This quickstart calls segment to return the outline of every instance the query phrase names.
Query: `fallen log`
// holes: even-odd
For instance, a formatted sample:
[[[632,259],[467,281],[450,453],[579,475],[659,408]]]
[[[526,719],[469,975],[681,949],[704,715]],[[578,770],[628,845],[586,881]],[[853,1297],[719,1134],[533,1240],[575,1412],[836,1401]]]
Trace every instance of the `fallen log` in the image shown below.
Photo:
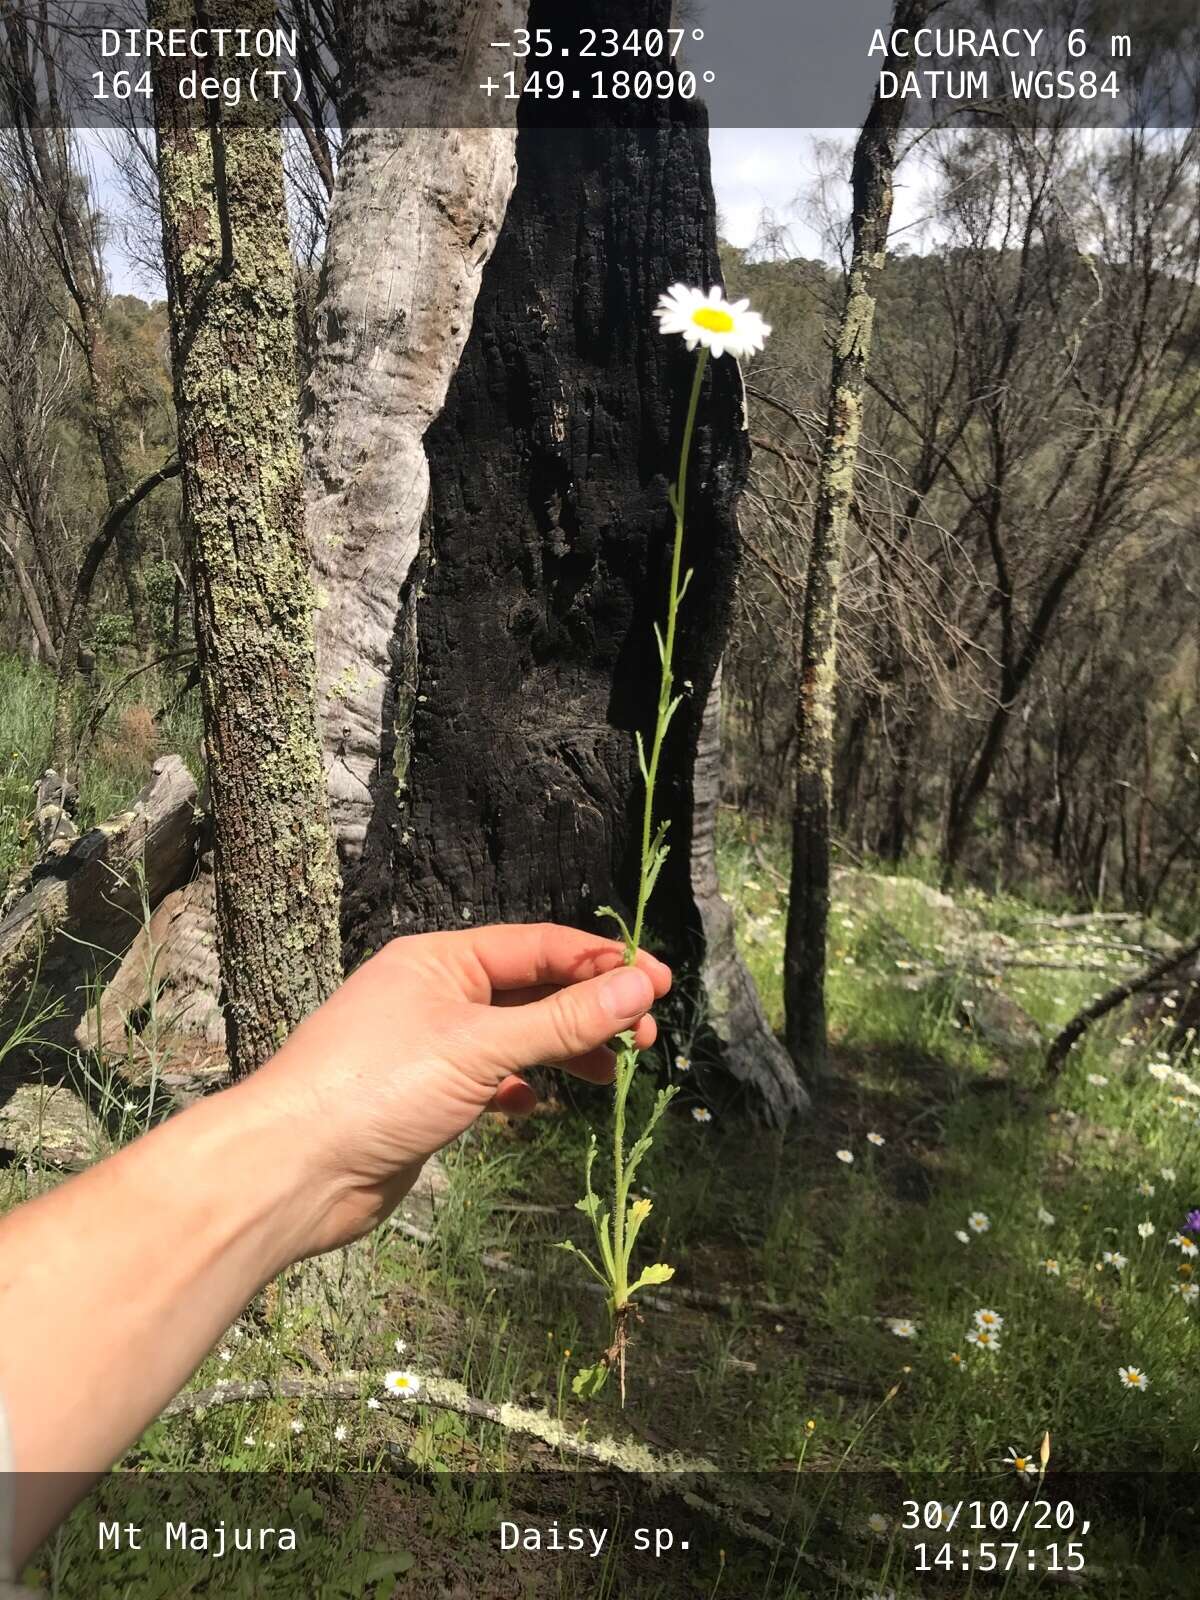
[[[1163,978],[1200,952],[1200,937],[1166,955],[1136,978],[1132,978],[1111,988],[1090,1005],[1079,1012],[1059,1033],[1052,1042],[1046,1057],[1047,1074],[1054,1077],[1061,1069],[1072,1047],[1092,1024],[1137,994],[1151,988]]]
[[[90,985],[116,964],[142,927],[145,913],[192,874],[200,830],[196,783],[179,755],[167,755],[155,761],[151,778],[129,809],[97,825],[62,850],[36,863],[12,896],[0,924],[0,1012],[35,981],[63,999],[71,1029],[85,1009]]]

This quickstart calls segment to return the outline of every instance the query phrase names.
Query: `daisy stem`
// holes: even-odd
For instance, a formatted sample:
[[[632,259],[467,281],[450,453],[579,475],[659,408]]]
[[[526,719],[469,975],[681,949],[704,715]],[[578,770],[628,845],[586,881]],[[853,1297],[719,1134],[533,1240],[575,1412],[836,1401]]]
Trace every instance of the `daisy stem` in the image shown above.
[[[665,635],[659,635],[661,668],[656,723],[648,760],[643,759],[645,784],[640,871],[636,912],[632,933],[626,942],[625,962],[632,965],[639,952],[649,895],[657,874],[655,864],[663,845],[655,842],[654,809],[655,791],[663,743],[677,703],[673,701],[673,662],[679,607],[691,573],[683,574],[682,562],[688,465],[708,351],[703,345],[698,349],[682,441],[678,480],[670,497],[675,517]],[[628,1096],[640,1054],[630,1043],[619,1052],[615,1079],[613,1247],[614,1275],[612,1302],[615,1317],[627,1302],[629,1277],[626,1249],[626,1215],[630,1180],[625,1157],[625,1121]]]

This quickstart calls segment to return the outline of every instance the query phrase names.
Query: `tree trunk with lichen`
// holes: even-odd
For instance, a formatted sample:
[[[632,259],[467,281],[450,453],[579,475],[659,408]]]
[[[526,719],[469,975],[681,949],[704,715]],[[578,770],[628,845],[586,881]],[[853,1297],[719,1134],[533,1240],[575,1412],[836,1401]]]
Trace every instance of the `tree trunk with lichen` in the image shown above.
[[[852,173],[852,251],[845,298],[833,353],[828,414],[804,593],[789,902],[785,944],[784,985],[787,1045],[797,1066],[809,1081],[824,1075],[827,1065],[825,978],[830,882],[832,781],[837,670],[838,596],[844,542],[853,497],[867,367],[870,352],[878,278],[884,267],[893,196],[892,184],[903,101],[876,96],[856,144]],[[924,0],[898,0],[892,19],[894,29],[917,26],[929,8]]]
[[[229,1054],[235,1077],[258,1067],[340,981],[339,884],[316,726],[316,676],[299,436],[292,261],[289,253],[278,108],[252,99],[245,84],[239,110],[213,121],[176,91],[183,63],[166,59],[156,69],[155,94],[161,199],[186,539],[195,596],[195,624],[214,828],[217,925]],[[271,27],[275,9],[270,1],[210,0],[209,25]],[[166,28],[191,22],[187,0],[154,0],[151,21]]]
[[[546,126],[553,112],[527,96],[518,113],[517,183],[476,303],[473,325],[443,410],[426,437],[431,475],[430,507],[397,634],[395,784],[382,797],[376,825],[394,863],[382,873],[401,932],[503,920],[553,920],[613,933],[595,912],[605,902],[627,911],[637,889],[642,794],[634,735],[652,728],[659,673],[654,627],[663,614],[673,522],[667,488],[676,467],[694,356],[656,330],[656,297],[675,280],[708,285],[720,280],[704,111],[693,103],[660,104],[653,110],[571,99],[572,75],[587,66],[568,60],[566,95],[576,127]],[[704,383],[689,499],[684,563],[695,570],[680,616],[676,677],[685,697],[665,745],[659,787],[670,852],[648,912],[648,943],[678,965],[674,1047],[689,1049],[704,1090],[718,1104],[740,1098],[771,1122],[783,1123],[805,1103],[793,1067],[771,1033],[734,948],[732,921],[719,896],[711,851],[716,776],[704,718],[729,622],[739,543],[734,507],[748,464],[742,385],[735,362],[712,362]],[[619,28],[669,22],[666,3],[591,3],[574,20]],[[533,0],[529,27],[554,25],[553,6]]]

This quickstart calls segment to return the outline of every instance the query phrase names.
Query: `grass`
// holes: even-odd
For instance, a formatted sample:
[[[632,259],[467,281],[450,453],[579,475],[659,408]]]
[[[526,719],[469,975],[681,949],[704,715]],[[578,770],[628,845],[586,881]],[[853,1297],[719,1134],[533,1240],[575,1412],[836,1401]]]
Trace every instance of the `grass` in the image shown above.
[[[126,669],[114,665],[99,671],[79,697],[81,716],[86,716],[118,689],[101,723],[89,741],[78,778],[79,800],[76,822],[81,832],[126,807],[148,778],[152,755],[150,709],[165,708],[156,721],[157,749],[182,755],[197,776],[200,770],[201,729],[197,699],[193,692],[175,706],[177,680],[167,673],[147,673],[118,690]],[[0,895],[14,873],[37,856],[37,841],[29,826],[33,788],[50,761],[49,731],[55,679],[49,668],[0,654]]]
[[[318,1390],[351,1372],[353,1393],[335,1406],[322,1397],[214,1406],[152,1427],[123,1463],[145,1492],[197,1493],[198,1473],[252,1473],[288,1514],[322,1530],[304,1553],[272,1555],[270,1593],[416,1595],[454,1584],[491,1595],[1016,1595],[1039,1583],[1022,1570],[994,1577],[916,1571],[918,1531],[902,1529],[904,1499],[1017,1504],[1038,1482],[1020,1482],[1006,1455],[1050,1451],[1041,1496],[1075,1502],[1090,1521],[1082,1592],[1113,1599],[1194,1594],[1187,1491],[1200,1439],[1200,1308],[1181,1293],[1200,1265],[1168,1242],[1200,1195],[1200,1098],[1171,1073],[1197,1070],[1160,1023],[1130,1024],[1090,1035],[1053,1086],[1040,1075],[1041,1043],[1136,954],[1107,925],[1050,929],[1021,901],[966,894],[945,902],[917,875],[839,874],[831,929],[829,986],[835,1072],[805,1124],[783,1141],[720,1113],[719,1086],[699,1059],[675,1076],[682,1090],[639,1174],[638,1190],[654,1201],[642,1253],[678,1263],[678,1283],[720,1298],[719,1308],[645,1309],[630,1346],[628,1408],[607,1392],[587,1408],[569,1390],[580,1353],[603,1347],[605,1310],[554,1244],[567,1233],[583,1243],[587,1220],[572,1208],[589,1125],[604,1133],[611,1097],[578,1085],[519,1127],[492,1119],[445,1157],[445,1188],[417,1219],[432,1237],[422,1245],[390,1225],[348,1252],[298,1268],[258,1297],[198,1373],[194,1386],[302,1375]],[[667,1477],[662,1502],[625,1508],[626,1526],[692,1528],[688,1560],[624,1549],[597,1564],[499,1551],[494,1530],[516,1499],[528,1521],[613,1520],[623,1481],[568,1472],[570,1453],[485,1421],[386,1397],[382,1375],[393,1367],[454,1379],[480,1400],[535,1406],[573,1432],[646,1444],[661,1458],[703,1455],[723,1469],[709,1498],[768,1506],[789,1553],[766,1554],[719,1514],[699,1514]],[[745,956],[777,1024],[784,914],[780,855],[730,825],[721,852]],[[79,1518],[34,1565],[52,1593],[254,1594],[266,1568],[248,1558],[203,1581],[163,1554],[151,1590],[98,1557]],[[30,1153],[0,1172],[0,1205],[15,1203],[56,1179]],[[983,1308],[1004,1318],[995,1353],[966,1337]],[[143,1102],[123,1103],[107,1134],[118,1141],[140,1132]],[[631,1117],[645,1117],[654,1088],[647,1073],[633,1083]],[[5,709],[6,740],[35,719],[17,700]],[[1117,1368],[1136,1365],[1150,1377],[1145,1393],[1124,1389]],[[953,1550],[979,1549],[987,1531],[953,1536]],[[666,1036],[664,1056],[689,1055],[688,1038]],[[711,1102],[719,1114],[701,1124],[689,1112]],[[926,1558],[945,1541],[926,1531]]]

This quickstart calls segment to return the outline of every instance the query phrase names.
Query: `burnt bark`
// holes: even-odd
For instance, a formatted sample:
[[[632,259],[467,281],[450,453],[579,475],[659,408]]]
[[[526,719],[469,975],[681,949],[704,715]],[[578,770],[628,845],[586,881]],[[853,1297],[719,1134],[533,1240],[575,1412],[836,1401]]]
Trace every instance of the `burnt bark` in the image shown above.
[[[339,884],[316,722],[316,670],[298,429],[298,396],[292,265],[288,242],[278,107],[244,94],[239,112],[208,125],[204,111],[176,91],[183,64],[175,60],[158,65],[155,96],[162,214],[186,541],[193,580],[195,625],[213,817],[217,927],[230,1059],[236,1077],[259,1066],[340,981]],[[271,26],[272,0],[257,0],[250,13],[240,0],[211,0],[208,15],[212,24]],[[191,9],[185,0],[156,0],[152,20],[166,27],[187,22]]]
[[[787,1043],[793,1059],[807,1078],[821,1077],[827,1069],[827,1026],[825,1004],[826,941],[830,893],[831,815],[839,589],[843,548],[853,497],[867,368],[871,345],[877,279],[885,264],[897,139],[903,115],[903,100],[881,98],[877,93],[856,145],[852,173],[852,247],[845,301],[835,339],[828,413],[806,577],[802,633],[789,905],[786,936],[784,985]],[[927,14],[927,0],[896,0],[893,28],[911,28]]]
[[[361,907],[376,939],[400,932],[497,920],[551,919],[596,929],[598,904],[628,908],[637,886],[640,789],[633,735],[652,726],[658,669],[653,625],[664,613],[671,518],[666,492],[678,453],[692,357],[655,330],[655,298],[673,281],[708,284],[720,281],[704,114],[695,104],[658,105],[637,127],[618,103],[592,104],[569,130],[545,126],[546,110],[531,100],[519,110],[516,187],[479,292],[472,329],[441,414],[426,435],[432,489],[420,556],[396,637],[394,782],[381,791],[372,831],[394,841],[393,903]],[[758,1110],[780,1122],[804,1102],[796,1076],[766,1026],[720,917],[714,875],[697,858],[711,848],[712,799],[698,811],[696,763],[705,711],[728,628],[739,543],[734,508],[749,460],[740,375],[733,361],[718,361],[707,375],[689,493],[685,563],[696,571],[682,610],[676,673],[687,694],[665,746],[659,789],[672,847],[649,910],[650,942],[695,978],[718,948],[720,980],[709,1000],[712,1051]],[[626,3],[588,6],[578,20],[615,27],[666,23],[667,5]],[[529,26],[551,23],[551,6],[533,4]]]

